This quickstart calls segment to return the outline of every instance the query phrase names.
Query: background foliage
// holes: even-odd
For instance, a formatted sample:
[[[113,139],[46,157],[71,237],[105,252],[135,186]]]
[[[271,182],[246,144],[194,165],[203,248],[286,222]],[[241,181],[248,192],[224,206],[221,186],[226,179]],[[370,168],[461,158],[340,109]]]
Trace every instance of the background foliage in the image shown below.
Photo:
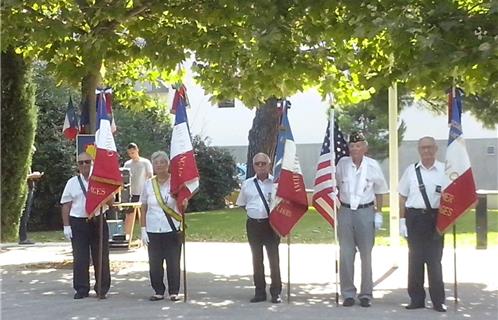
[[[1,165],[1,185],[2,189],[1,210],[1,240],[16,240],[20,214],[25,204],[27,185],[26,180],[32,157],[31,149],[34,139],[37,120],[37,110],[34,104],[35,85],[31,82],[32,73],[30,65],[25,62],[20,55],[16,54],[12,47],[1,54],[1,140],[2,144]]]
[[[229,152],[217,147],[208,146],[198,135],[194,140],[193,144],[200,176],[200,186],[199,191],[192,199],[189,203],[188,211],[203,211],[225,208],[225,197],[229,195],[238,185],[236,178],[236,165],[235,161]]]

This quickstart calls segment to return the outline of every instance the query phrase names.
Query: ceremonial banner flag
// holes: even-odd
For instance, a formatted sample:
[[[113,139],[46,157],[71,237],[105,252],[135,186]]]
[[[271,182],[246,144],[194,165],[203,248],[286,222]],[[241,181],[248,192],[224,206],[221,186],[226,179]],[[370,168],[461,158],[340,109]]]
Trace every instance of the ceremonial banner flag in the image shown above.
[[[115,133],[117,129],[114,118],[113,114],[112,105],[112,94],[113,92],[111,88],[107,88],[103,90],[96,90],[96,102],[97,108],[98,109],[98,102],[102,95],[104,96],[105,106],[107,116],[110,120],[111,126],[111,133]],[[97,129],[99,125],[97,121]],[[99,111],[97,110],[97,114]]]
[[[477,200],[476,188],[469,158],[464,141],[461,121],[462,109],[462,91],[457,88],[453,88],[449,94],[449,127],[450,125],[448,144],[446,154],[446,159],[445,172],[447,179],[445,183],[442,187],[442,191],[436,228],[439,233],[443,233],[454,224],[459,217],[476,204]]]
[[[118,192],[123,182],[119,167],[118,155],[111,127],[111,119],[110,115],[107,111],[106,104],[106,96],[104,91],[99,91],[97,105],[97,130],[95,136],[96,154],[93,169],[90,178],[86,200],[86,211],[91,218],[98,209]]]
[[[304,181],[296,151],[296,147],[291,130],[287,114],[287,110],[290,105],[289,101],[283,101],[281,106],[282,110],[280,129],[277,143],[275,167],[274,168],[274,199],[272,199],[272,208],[269,219],[271,225],[276,232],[281,236],[286,236],[290,233],[292,229],[304,215],[308,208],[308,204]]]
[[[335,120],[334,108],[331,108],[329,115],[329,120],[317,167],[314,185],[314,191],[312,199],[313,205],[320,214],[334,227],[334,209],[338,201],[337,194],[337,182],[335,178],[336,165],[341,157],[350,155],[347,143]]]
[[[176,90],[171,112],[175,114],[175,122],[172,134],[171,145],[171,192],[176,200],[178,208],[183,215],[185,209],[183,204],[185,199],[190,199],[199,187],[199,176],[189,130],[186,109],[188,102],[185,85],[182,85]]]
[[[64,135],[67,139],[71,140],[75,139],[79,132],[79,125],[77,115],[72,100],[72,98],[70,97],[67,108],[67,110],[63,127],[63,131],[62,129]]]

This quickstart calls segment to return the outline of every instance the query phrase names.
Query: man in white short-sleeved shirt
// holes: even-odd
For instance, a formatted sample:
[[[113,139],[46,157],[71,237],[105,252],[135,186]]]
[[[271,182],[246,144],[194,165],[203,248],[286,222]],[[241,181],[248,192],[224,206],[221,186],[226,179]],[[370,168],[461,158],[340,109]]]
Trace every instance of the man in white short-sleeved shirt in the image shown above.
[[[424,282],[425,264],[427,264],[427,272],[429,280],[429,291],[434,310],[441,312],[446,312],[444,285],[442,277],[442,266],[441,261],[443,252],[444,238],[438,234],[435,228],[436,220],[440,203],[441,189],[446,179],[445,166],[442,162],[436,160],[437,146],[434,137],[422,137],[418,143],[418,150],[420,157],[420,161],[407,167],[399,183],[398,189],[400,196],[400,235],[407,237],[409,251],[408,266],[408,293],[410,297],[410,304],[404,308],[409,310],[425,308],[425,295]],[[420,174],[421,184],[418,180],[417,170]],[[422,191],[425,190],[425,196]]]
[[[369,307],[371,303],[373,287],[371,253],[373,248],[376,229],[380,229],[382,222],[382,195],[388,192],[388,187],[379,164],[373,159],[365,156],[368,145],[362,133],[356,132],[351,134],[349,146],[350,156],[341,158],[337,165],[336,172],[337,186],[339,190],[339,197],[341,204],[337,217],[337,229],[340,248],[340,271],[341,293],[343,300],[343,306],[348,307],[354,305],[357,294],[357,290],[354,284],[354,262],[357,249],[359,251],[361,260],[361,287],[358,297],[362,307]]]
[[[269,222],[269,210],[271,195],[273,184],[273,178],[270,174],[271,166],[270,158],[265,153],[258,153],[253,158],[253,167],[256,175],[244,181],[241,188],[236,204],[246,210],[247,214],[246,230],[249,244],[251,248],[253,265],[253,277],[255,288],[255,296],[249,301],[254,303],[264,301],[267,299],[264,263],[263,248],[266,248],[267,253],[270,266],[271,278],[270,291],[272,303],[279,303],[282,301],[280,296],[282,288],[279,261],[279,248],[280,238],[272,228]]]
[[[71,241],[73,253],[73,286],[76,292],[73,299],[81,299],[89,296],[90,284],[89,274],[90,258],[90,253],[94,265],[95,275],[98,275],[99,247],[100,237],[98,215],[89,220],[85,207],[86,201],[86,192],[88,188],[89,179],[92,166],[92,159],[90,155],[84,152],[78,156],[78,162],[79,175],[71,177],[67,182],[60,200],[62,207],[61,211],[65,238]],[[103,227],[102,276],[101,292],[98,292],[99,285],[97,276],[94,290],[99,298],[105,298],[110,286],[111,281],[109,263],[108,228],[106,221],[104,217]]]

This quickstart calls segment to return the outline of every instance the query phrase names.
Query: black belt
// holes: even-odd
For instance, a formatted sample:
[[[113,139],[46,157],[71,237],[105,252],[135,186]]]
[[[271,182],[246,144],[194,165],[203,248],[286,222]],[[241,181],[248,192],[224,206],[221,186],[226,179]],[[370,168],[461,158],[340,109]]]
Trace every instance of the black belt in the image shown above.
[[[415,214],[420,214],[437,213],[438,211],[438,209],[423,209],[411,208],[407,208],[408,212]]]
[[[374,205],[374,201],[372,201],[372,202],[364,204],[362,204],[358,205],[357,209],[360,209],[367,208]],[[351,208],[351,205],[350,204],[341,202],[341,205],[347,208]]]
[[[248,217],[248,220],[253,221],[259,223],[269,222],[267,221],[270,219],[266,218],[254,218]]]

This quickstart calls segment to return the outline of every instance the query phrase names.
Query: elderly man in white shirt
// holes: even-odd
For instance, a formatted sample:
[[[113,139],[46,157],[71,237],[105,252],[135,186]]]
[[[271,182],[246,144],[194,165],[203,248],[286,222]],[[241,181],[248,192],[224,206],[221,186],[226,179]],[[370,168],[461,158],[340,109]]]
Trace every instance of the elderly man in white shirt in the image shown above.
[[[90,155],[84,152],[78,156],[78,162],[79,175],[73,177],[68,180],[64,189],[60,202],[62,205],[62,219],[64,227],[64,234],[67,239],[71,241],[73,253],[73,286],[76,292],[73,299],[81,299],[89,296],[90,284],[89,276],[90,254],[91,254],[95,272],[98,276],[99,249],[100,235],[98,218],[99,213],[93,218],[89,220],[85,207],[86,201],[86,196],[92,164],[92,159]],[[98,292],[99,284],[99,280],[97,275],[94,289],[98,297],[104,299],[110,287],[111,280],[109,264],[108,227],[104,217],[103,226],[102,276],[101,292]]]
[[[411,310],[425,308],[424,270],[426,263],[429,282],[429,291],[434,310],[440,312],[446,312],[444,285],[442,277],[442,267],[441,262],[443,251],[444,237],[438,234],[435,228],[437,214],[440,203],[441,189],[446,179],[444,163],[436,160],[437,146],[434,137],[422,137],[418,143],[418,150],[420,157],[420,161],[407,167],[399,183],[398,189],[400,196],[400,233],[407,238],[409,250],[408,275],[408,293],[410,297],[410,304],[404,308]]]
[[[255,296],[249,301],[253,303],[267,300],[265,275],[263,259],[263,247],[266,247],[270,267],[271,279],[270,291],[272,303],[279,303],[282,301],[280,296],[282,288],[279,261],[279,248],[280,238],[272,228],[269,222],[270,202],[273,183],[273,177],[269,174],[271,169],[271,162],[269,156],[263,153],[258,153],[253,158],[253,165],[256,175],[243,182],[236,204],[247,211],[247,217],[246,227],[248,240],[251,248],[253,264],[253,278],[255,286]]]
[[[351,134],[349,146],[350,156],[341,158],[337,165],[336,176],[341,205],[337,218],[337,229],[340,248],[340,272],[341,294],[343,298],[343,306],[348,307],[354,305],[357,294],[357,290],[354,284],[354,263],[356,251],[360,251],[361,265],[361,288],[358,296],[361,307],[370,307],[373,288],[371,254],[374,243],[375,233],[382,225],[382,216],[380,212],[382,205],[382,195],[388,192],[387,184],[379,164],[373,159],[365,156],[368,145],[362,133],[356,132]]]

